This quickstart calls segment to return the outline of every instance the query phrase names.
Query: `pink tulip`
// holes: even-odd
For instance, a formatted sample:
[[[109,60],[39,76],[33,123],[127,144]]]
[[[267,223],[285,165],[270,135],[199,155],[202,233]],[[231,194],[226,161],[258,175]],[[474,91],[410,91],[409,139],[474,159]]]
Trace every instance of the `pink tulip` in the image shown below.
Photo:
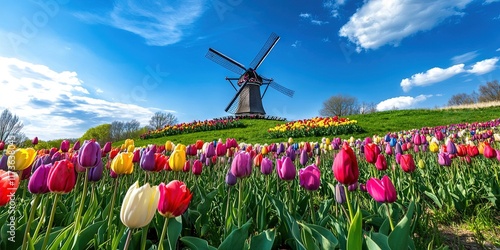
[[[380,180],[376,178],[371,178],[367,181],[366,186],[368,192],[372,197],[375,201],[383,203],[387,202],[388,203],[392,203],[396,201],[397,197],[396,189],[390,179],[387,175],[384,175],[381,180]]]

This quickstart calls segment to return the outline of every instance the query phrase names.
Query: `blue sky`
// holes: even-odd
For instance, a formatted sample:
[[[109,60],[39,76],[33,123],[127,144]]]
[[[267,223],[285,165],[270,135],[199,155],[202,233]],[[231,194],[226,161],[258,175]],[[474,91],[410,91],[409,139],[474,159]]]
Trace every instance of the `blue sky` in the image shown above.
[[[273,31],[282,37],[257,72],[295,91],[294,97],[290,98],[270,88],[262,101],[267,114],[294,120],[318,116],[323,102],[332,95],[341,94],[355,96],[360,102],[375,103],[379,110],[417,108],[431,108],[444,106],[453,94],[477,91],[479,85],[500,78],[500,0],[419,1],[371,0],[333,0],[304,2],[284,0],[268,1],[233,0],[141,1],[137,0],[97,1],[55,0],[24,1],[4,0],[0,9],[0,110],[7,108],[20,117],[25,125],[24,132],[29,137],[37,136],[43,140],[80,137],[88,128],[104,123],[136,119],[144,126],[155,111],[172,112],[182,122],[209,119],[229,115],[223,111],[236,92],[224,78],[238,76],[204,57],[209,46],[248,66]]]

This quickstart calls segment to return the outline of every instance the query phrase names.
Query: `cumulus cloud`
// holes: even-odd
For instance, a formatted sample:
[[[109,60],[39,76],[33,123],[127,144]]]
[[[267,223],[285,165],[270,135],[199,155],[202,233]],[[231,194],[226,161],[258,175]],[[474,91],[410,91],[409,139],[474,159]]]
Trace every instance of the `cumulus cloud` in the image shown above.
[[[356,44],[358,51],[370,49],[376,49],[386,44],[398,45],[402,39],[418,32],[432,29],[445,19],[452,16],[463,15],[462,10],[473,0],[462,0],[452,1],[446,0],[424,1],[412,0],[404,1],[382,0],[368,0],[350,19],[339,31],[339,35],[347,38],[352,42]]]
[[[492,58],[480,61],[475,63],[470,70],[466,71],[477,75],[480,75],[488,73],[492,71],[496,68],[496,64],[499,60],[498,56],[494,58]]]
[[[201,0],[171,1],[161,0],[157,1],[120,0],[115,2],[112,10],[103,17],[86,13],[80,13],[74,14],[79,18],[86,21],[95,22],[104,24],[133,33],[142,37],[146,40],[146,44],[154,46],[164,46],[177,43],[182,39],[185,29],[187,29],[203,14],[205,1]]]
[[[425,86],[433,84],[439,82],[443,81],[465,71],[464,64],[458,64],[445,69],[436,67],[430,69],[425,72],[415,74],[409,78],[403,79],[400,84],[404,92],[408,92],[412,88],[415,86]]]
[[[44,65],[36,64],[13,58],[0,57],[0,101],[0,110],[8,109],[22,120],[24,125],[23,132],[29,137],[37,136],[43,140],[63,138],[78,138],[89,128],[104,123],[109,123],[115,120],[126,121],[135,119],[145,126],[155,110],[136,105],[117,102],[112,102],[90,96],[89,92],[85,87],[84,83],[78,76],[76,72],[66,71],[58,72]]]
[[[415,106],[415,105],[424,101],[433,96],[431,95],[420,95],[415,97],[407,96],[401,96],[388,99],[381,102],[377,104],[376,109],[379,111],[389,110],[396,109],[400,109],[411,108]]]

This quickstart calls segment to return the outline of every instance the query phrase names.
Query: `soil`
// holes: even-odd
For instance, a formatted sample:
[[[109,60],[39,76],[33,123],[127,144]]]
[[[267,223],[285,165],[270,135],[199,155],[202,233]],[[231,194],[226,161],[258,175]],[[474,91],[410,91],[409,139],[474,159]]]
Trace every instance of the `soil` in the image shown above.
[[[448,225],[441,225],[438,227],[443,239],[443,244],[448,246],[451,249],[465,249],[470,250],[468,249],[474,250],[478,249],[480,250],[484,249],[489,250],[500,250],[500,247],[496,247],[495,245],[490,242],[486,241],[482,241],[477,238],[473,231],[468,230],[458,226]]]

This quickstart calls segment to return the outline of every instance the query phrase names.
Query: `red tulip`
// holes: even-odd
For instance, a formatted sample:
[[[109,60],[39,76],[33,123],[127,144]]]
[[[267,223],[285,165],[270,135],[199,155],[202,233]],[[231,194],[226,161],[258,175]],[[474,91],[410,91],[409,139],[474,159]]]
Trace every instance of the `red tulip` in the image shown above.
[[[397,193],[395,188],[389,177],[386,175],[384,175],[381,180],[374,178],[370,178],[367,182],[366,184],[366,188],[368,192],[372,197],[375,201],[383,203],[387,202],[388,203],[392,203],[396,201],[397,197]]]
[[[403,171],[409,173],[413,172],[415,169],[416,168],[415,163],[411,154],[403,154],[405,155],[401,155],[400,161],[400,165]]]
[[[11,199],[14,195],[19,185],[19,177],[16,172],[0,170],[0,206],[5,206]]]
[[[467,148],[467,153],[470,157],[474,157],[478,155],[479,155],[479,151],[477,147],[478,146],[472,145],[468,145]]]
[[[377,145],[373,143],[368,143],[370,144],[366,144],[364,148],[364,154],[367,162],[374,164],[377,160],[377,157],[380,153],[380,149]]]
[[[203,165],[200,160],[195,160],[193,163],[193,164],[192,168],[191,168],[194,175],[201,175],[202,171],[202,165]]]
[[[76,183],[76,173],[73,165],[70,160],[64,160],[56,161],[50,169],[48,176],[47,183],[49,190],[54,193],[61,193],[59,194],[69,193],[74,187]]]
[[[160,196],[158,206],[158,210],[161,215],[165,217],[170,218],[176,217],[182,215],[187,209],[191,200],[192,196],[191,192],[183,182],[176,180],[174,180],[166,185],[162,182],[159,186]]]
[[[379,154],[377,157],[377,161],[376,161],[375,165],[378,170],[382,171],[387,169],[387,162],[385,156],[383,154]]]
[[[496,157],[496,152],[489,144],[485,143],[483,154],[485,158],[491,159]]]
[[[359,177],[359,170],[357,160],[352,148],[349,147],[345,142],[341,150],[336,156],[333,163],[332,169],[334,173],[335,178],[341,183],[345,185],[349,185],[357,182]]]

